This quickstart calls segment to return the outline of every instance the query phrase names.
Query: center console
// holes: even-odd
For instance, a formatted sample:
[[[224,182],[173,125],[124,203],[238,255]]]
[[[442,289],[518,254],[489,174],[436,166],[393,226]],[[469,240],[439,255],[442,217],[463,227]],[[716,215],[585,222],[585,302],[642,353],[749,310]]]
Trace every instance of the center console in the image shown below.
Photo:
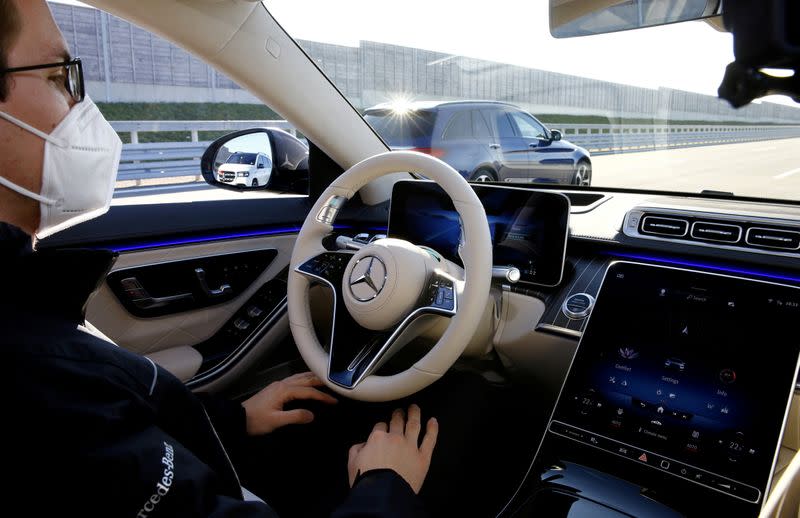
[[[800,314],[800,288],[712,273],[617,261],[609,267],[545,435],[526,478],[504,514],[516,516],[707,516],[711,513],[735,516],[757,516],[767,494],[797,373],[800,345],[795,326]]]

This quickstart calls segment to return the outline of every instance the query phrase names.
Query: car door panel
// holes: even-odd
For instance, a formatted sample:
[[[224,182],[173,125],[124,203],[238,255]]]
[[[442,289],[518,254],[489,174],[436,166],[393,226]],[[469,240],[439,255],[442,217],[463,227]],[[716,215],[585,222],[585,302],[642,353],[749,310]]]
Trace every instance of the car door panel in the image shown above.
[[[187,382],[199,372],[202,365],[203,357],[201,353],[194,348],[189,346],[181,346],[154,352],[146,355],[150,359],[170,372],[183,382]]]
[[[194,389],[219,390],[236,381],[238,375],[257,361],[272,365],[299,357],[289,338],[285,304],[280,304],[285,296],[284,280],[296,236],[308,212],[310,202],[307,197],[282,197],[267,200],[249,199],[178,204],[118,206],[104,216],[41,242],[40,247],[84,246],[117,250],[120,254],[109,275],[138,267],[151,267],[185,261],[202,263],[242,253],[274,250],[275,258],[240,292],[234,293],[232,298],[211,306],[149,318],[138,317],[127,310],[107,281],[103,282],[87,306],[87,320],[111,341],[134,352],[146,355],[172,372]],[[388,203],[367,207],[354,199],[342,209],[335,228],[352,236],[358,232],[385,233]],[[238,339],[247,341],[247,347],[239,348],[237,339],[225,340],[219,337],[249,305],[250,301],[268,284],[278,300],[267,308],[255,334]],[[209,288],[218,288],[221,280],[208,277]],[[153,294],[166,295],[172,293],[145,285]],[[215,352],[226,357],[210,361]],[[213,349],[213,341],[224,346]]]
[[[106,280],[111,289],[129,313],[140,318],[151,318],[199,309],[220,304],[229,301],[248,288],[276,257],[277,251],[272,248],[262,249],[171,261],[141,266],[118,269],[109,274]]]
[[[174,247],[122,253],[109,275],[113,279],[116,273],[143,266],[156,267],[188,260],[196,261],[250,251],[275,250],[275,258],[243,291],[227,301],[213,306],[150,318],[143,318],[133,315],[123,304],[108,282],[104,282],[87,306],[87,320],[119,346],[140,354],[148,355],[173,372],[179,371],[182,379],[188,379],[200,372],[201,367],[210,368],[208,359],[215,352],[197,347],[212,340],[253,297],[265,284],[279,276],[287,268],[296,236],[291,234],[246,239],[228,240]],[[268,316],[280,310],[282,304],[285,310],[285,292],[273,306],[261,308]],[[237,337],[232,335],[227,343],[235,349]],[[185,349],[189,346],[201,356],[198,366],[196,354]],[[264,354],[264,347],[253,349],[252,353]],[[247,360],[240,356],[237,361]],[[186,377],[187,372],[193,376]],[[224,358],[217,358],[221,362]]]

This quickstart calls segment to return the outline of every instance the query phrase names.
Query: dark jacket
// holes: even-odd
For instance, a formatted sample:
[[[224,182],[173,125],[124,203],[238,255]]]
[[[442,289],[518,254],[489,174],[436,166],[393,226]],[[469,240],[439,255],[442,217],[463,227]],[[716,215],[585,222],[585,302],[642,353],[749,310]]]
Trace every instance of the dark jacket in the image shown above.
[[[8,482],[2,487],[7,507],[13,500],[21,515],[131,517],[180,516],[270,517],[276,514],[263,502],[244,502],[240,483],[226,448],[233,451],[245,443],[245,415],[242,406],[225,400],[195,396],[176,378],[146,358],[127,351],[97,337],[83,328],[85,303],[108,272],[116,257],[113,252],[93,250],[30,251],[28,237],[0,224],[0,342],[4,407],[1,429],[6,450],[2,457]],[[362,478],[335,516],[416,516],[421,505],[409,486],[394,472],[383,470]]]

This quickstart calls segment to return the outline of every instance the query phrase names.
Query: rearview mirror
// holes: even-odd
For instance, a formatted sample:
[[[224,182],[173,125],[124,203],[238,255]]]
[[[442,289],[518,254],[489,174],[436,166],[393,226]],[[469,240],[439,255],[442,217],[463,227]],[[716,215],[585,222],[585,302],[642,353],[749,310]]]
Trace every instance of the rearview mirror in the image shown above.
[[[559,141],[562,139],[562,135],[561,131],[557,130],[550,130],[550,137],[552,141]]]
[[[304,194],[308,194],[308,148],[303,142],[283,130],[271,128],[254,128],[231,133],[216,140],[205,151],[201,161],[201,170],[206,183],[216,187],[231,190],[266,190]]]
[[[722,14],[722,0],[550,0],[550,31],[555,38],[565,38],[614,32],[705,18]]]

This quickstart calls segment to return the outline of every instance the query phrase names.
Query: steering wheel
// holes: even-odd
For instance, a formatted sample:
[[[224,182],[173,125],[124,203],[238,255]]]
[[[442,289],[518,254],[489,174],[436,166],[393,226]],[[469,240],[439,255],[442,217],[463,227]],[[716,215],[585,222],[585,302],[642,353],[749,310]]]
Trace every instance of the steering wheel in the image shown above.
[[[389,151],[361,161],[342,174],[325,190],[309,213],[297,237],[292,256],[288,280],[288,311],[291,331],[300,353],[309,368],[332,390],[349,398],[365,401],[389,401],[413,394],[435,382],[455,363],[477,329],[484,312],[491,282],[492,246],[485,211],[474,191],[462,176],[444,162],[425,154],[407,151]],[[418,173],[436,182],[451,199],[460,217],[464,237],[461,249],[462,269],[432,251],[403,240],[387,238],[374,241],[356,251],[327,251],[321,240],[330,233],[339,210],[362,186],[382,176],[401,171]],[[415,321],[425,314],[436,314],[452,318],[446,331],[431,350],[405,371],[384,377],[374,372],[405,343]],[[323,283],[333,291],[332,335],[325,350],[318,339],[311,318],[309,288],[312,282]]]

